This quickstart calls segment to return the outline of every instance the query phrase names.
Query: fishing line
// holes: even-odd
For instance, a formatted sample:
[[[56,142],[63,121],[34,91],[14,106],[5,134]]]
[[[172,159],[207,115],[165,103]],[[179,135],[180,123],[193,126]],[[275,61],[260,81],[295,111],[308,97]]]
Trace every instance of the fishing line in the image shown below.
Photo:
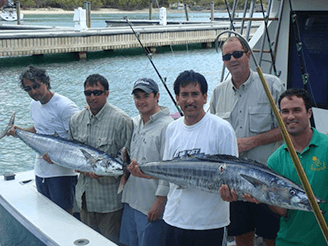
[[[166,84],[166,79],[167,78],[163,79],[156,67],[149,55],[149,53],[145,47],[143,45],[139,37],[139,34],[137,34],[129,21],[127,16],[124,17],[124,18],[127,22],[127,23],[130,27],[136,37],[136,38],[143,49],[146,55],[156,72],[161,81],[169,95],[174,104],[178,111],[181,116],[183,116],[183,114],[181,110],[177,104],[171,93],[168,88]]]

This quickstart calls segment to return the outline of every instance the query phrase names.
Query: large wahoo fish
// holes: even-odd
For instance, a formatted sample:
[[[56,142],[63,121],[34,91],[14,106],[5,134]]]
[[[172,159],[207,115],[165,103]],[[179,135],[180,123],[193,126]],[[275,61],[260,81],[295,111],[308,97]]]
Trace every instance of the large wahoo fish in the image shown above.
[[[74,142],[58,137],[33,133],[19,129],[15,129],[16,136],[23,141],[23,142],[41,155],[47,153],[53,163],[66,167],[84,172],[91,172],[100,175],[117,177],[123,174],[123,168],[121,163],[107,154],[92,147],[80,143]],[[5,129],[0,136],[1,140],[12,127],[14,123],[15,116],[15,112],[14,112],[7,127]]]
[[[242,195],[246,193],[250,194],[260,202],[284,208],[297,210],[312,211],[311,207],[306,194],[304,190],[297,184],[277,173],[265,165],[252,160],[239,158],[227,155],[193,155],[173,159],[169,161],[145,163],[139,166],[142,172],[150,176],[171,182],[181,187],[187,187],[215,193],[219,193],[219,189],[222,184],[227,184],[230,188],[235,190],[241,200]],[[323,199],[316,198],[317,202],[326,203]]]

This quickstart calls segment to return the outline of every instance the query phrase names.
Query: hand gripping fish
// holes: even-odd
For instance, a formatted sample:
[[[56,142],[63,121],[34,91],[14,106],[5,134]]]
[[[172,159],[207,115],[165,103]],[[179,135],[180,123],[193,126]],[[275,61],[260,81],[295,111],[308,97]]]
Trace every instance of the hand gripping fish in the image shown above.
[[[265,165],[252,160],[239,158],[228,155],[194,155],[181,157],[168,161],[146,163],[138,166],[144,174],[173,183],[181,187],[187,187],[209,192],[218,193],[221,185],[226,184],[237,193],[240,200],[243,194],[248,193],[260,202],[288,209],[312,211],[309,201],[305,192],[299,185],[277,173]],[[316,198],[318,203],[327,203],[323,199]]]
[[[58,165],[83,172],[89,172],[104,176],[113,176],[117,177],[123,175],[123,168],[120,162],[107,154],[92,147],[87,145],[71,141],[58,137],[33,133],[19,129],[15,129],[16,136],[23,141],[23,142],[41,155],[47,154],[50,157],[51,161]],[[5,129],[0,135],[0,139],[3,138],[12,127],[14,123],[15,116],[15,112],[14,112],[7,127]]]

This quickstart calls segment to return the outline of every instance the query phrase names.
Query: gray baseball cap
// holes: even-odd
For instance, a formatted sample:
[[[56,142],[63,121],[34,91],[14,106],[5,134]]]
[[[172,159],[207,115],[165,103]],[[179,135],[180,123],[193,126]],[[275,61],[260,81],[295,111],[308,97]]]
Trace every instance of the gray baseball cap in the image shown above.
[[[153,80],[149,78],[141,78],[143,79],[138,79],[134,84],[133,89],[131,94],[133,94],[136,89],[138,89],[142,90],[147,93],[149,93],[153,92],[157,93],[159,90],[157,83]]]

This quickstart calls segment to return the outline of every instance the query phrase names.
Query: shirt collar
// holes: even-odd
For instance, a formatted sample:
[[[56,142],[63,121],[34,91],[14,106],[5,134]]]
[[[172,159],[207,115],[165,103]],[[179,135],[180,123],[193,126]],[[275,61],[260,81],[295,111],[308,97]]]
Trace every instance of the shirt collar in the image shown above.
[[[93,115],[89,107],[88,109],[87,109],[89,113],[89,124],[91,119],[96,119],[100,121],[101,121],[101,120],[104,116],[105,115],[107,110],[109,107],[109,106],[108,102],[106,102],[99,112],[95,115]]]
[[[239,89],[237,89],[233,83],[232,77],[231,80],[232,88],[235,92],[239,90],[247,91],[251,85],[253,81],[253,76],[254,72],[250,69],[250,73],[249,76],[245,82],[241,85]]]
[[[302,153],[306,151],[311,147],[309,146],[316,146],[317,148],[320,136],[319,132],[314,128],[312,126],[311,128],[313,132],[313,134],[309,144],[308,145],[303,151]],[[284,148],[287,152],[288,150],[288,148],[285,142],[284,144]]]

